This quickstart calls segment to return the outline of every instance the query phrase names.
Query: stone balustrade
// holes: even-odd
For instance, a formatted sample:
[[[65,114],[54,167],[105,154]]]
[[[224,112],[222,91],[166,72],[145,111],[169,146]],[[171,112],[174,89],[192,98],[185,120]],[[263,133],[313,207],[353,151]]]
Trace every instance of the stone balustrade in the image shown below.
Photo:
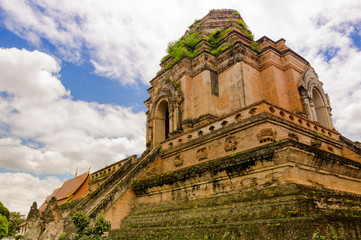
[[[253,104],[249,106],[232,113],[232,114],[221,117],[211,122],[195,128],[182,134],[172,138],[168,139],[161,144],[163,150],[167,150],[175,147],[187,142],[191,141],[209,134],[221,129],[229,125],[234,124],[241,121],[257,115],[263,113],[268,113],[299,126],[315,132],[315,134],[323,137],[327,137],[338,141],[340,135],[337,131],[324,127],[318,123],[310,120],[303,116],[291,112],[276,106],[265,101],[261,101]]]

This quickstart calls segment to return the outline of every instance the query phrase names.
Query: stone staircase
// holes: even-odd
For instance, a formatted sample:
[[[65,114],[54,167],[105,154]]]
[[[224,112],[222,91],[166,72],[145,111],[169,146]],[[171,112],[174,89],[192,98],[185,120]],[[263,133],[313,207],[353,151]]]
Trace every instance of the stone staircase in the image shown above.
[[[128,158],[122,166],[106,179],[104,183],[94,191],[91,193],[70,212],[64,220],[64,230],[67,234],[66,239],[70,239],[72,234],[75,233],[75,229],[72,223],[71,218],[74,213],[78,211],[84,211],[90,218],[92,223],[100,212],[104,212],[132,185],[132,180],[140,177],[140,176],[151,164],[159,155],[161,146],[159,145],[144,157],[138,160],[135,155]]]
[[[305,240],[316,239],[361,239],[361,212],[359,208],[361,201],[361,196],[348,193],[344,193],[317,187],[306,186],[293,183],[289,183],[266,187],[243,189],[236,193],[194,200],[175,200],[151,204],[137,205],[122,222],[121,228],[110,231],[110,238],[120,240],[135,240],[139,239],[154,240],[164,239],[181,240],[217,240],[221,239],[228,240],[234,239],[257,240],[282,240],[301,239]],[[348,208],[339,207],[343,205]],[[329,205],[324,204],[326,201]]]

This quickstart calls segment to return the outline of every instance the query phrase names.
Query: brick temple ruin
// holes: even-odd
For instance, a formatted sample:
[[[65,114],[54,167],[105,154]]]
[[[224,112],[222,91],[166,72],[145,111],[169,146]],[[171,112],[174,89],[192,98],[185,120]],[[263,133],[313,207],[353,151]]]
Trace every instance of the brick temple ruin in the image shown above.
[[[53,215],[53,219],[61,220],[61,230],[51,231],[51,222],[56,220],[44,221],[40,239],[56,238],[65,231],[69,239],[74,231],[70,216],[75,212],[82,210],[93,220],[102,212],[113,226],[109,236],[117,239],[361,239],[361,145],[341,135],[333,126],[330,102],[315,71],[305,59],[286,46],[284,39],[274,41],[265,36],[255,41],[251,32],[236,10],[212,10],[206,16],[192,24],[181,39],[169,45],[167,56],[162,59],[161,68],[148,90],[150,97],[144,102],[147,107],[146,149],[141,158],[133,156],[90,175],[89,194],[70,209],[62,210],[55,204],[48,204],[45,216]],[[42,215],[37,213],[37,222]]]

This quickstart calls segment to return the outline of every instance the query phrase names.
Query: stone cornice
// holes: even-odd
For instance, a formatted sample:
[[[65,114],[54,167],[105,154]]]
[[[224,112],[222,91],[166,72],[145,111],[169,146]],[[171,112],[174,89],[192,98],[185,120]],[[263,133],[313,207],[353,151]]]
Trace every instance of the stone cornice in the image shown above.
[[[147,193],[147,189],[157,186],[162,186],[166,184],[172,184],[178,181],[184,181],[189,178],[200,176],[206,172],[210,172],[214,176],[218,172],[225,171],[229,172],[236,171],[240,174],[251,167],[256,165],[256,161],[271,161],[275,152],[288,147],[291,147],[314,154],[314,160],[319,162],[320,165],[326,165],[330,162],[333,164],[343,165],[349,168],[361,170],[361,163],[353,161],[349,159],[310,146],[290,139],[286,139],[281,141],[261,146],[235,154],[202,163],[188,167],[143,179],[133,184],[133,189],[138,196]]]
[[[200,144],[207,139],[213,139],[222,134],[223,131],[237,131],[255,123],[266,120],[273,121],[275,125],[282,125],[287,126],[300,132],[312,136],[316,131],[324,135],[324,140],[330,141],[334,144],[339,144],[339,134],[337,131],[323,127],[319,123],[312,121],[305,117],[291,112],[263,100],[237,110],[229,114],[222,116],[207,123],[190,128],[184,132],[175,136],[171,137],[162,143],[162,148],[167,151],[174,151],[178,148],[183,148],[187,145],[194,145],[198,143]],[[223,122],[227,122],[227,126],[217,129],[216,127],[211,133],[209,129],[211,126],[215,126]],[[187,141],[188,136],[192,136],[191,140]],[[204,133],[200,136],[198,133],[200,132]]]

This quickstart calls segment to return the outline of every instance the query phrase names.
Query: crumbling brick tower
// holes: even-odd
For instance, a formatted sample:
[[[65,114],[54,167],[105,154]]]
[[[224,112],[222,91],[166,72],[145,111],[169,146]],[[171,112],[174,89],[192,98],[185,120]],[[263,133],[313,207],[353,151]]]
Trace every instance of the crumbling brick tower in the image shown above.
[[[316,73],[307,61],[286,46],[284,38],[275,42],[265,36],[255,42],[252,34],[237,11],[231,10],[214,10],[190,26],[183,37],[168,46],[168,54],[161,62],[161,69],[151,82],[150,97],[145,103],[149,110],[147,114],[147,149],[141,157],[132,156],[91,174],[90,193],[74,207],[61,209],[55,204],[49,204],[45,212],[49,213],[44,230],[35,204],[32,208],[28,223],[32,230],[27,233],[26,239],[46,239],[59,237],[66,233],[65,239],[71,239],[76,232],[70,217],[77,211],[84,211],[93,221],[101,212],[112,225],[110,236],[115,239],[303,239],[361,239],[361,145],[340,135],[333,127],[329,100]]]
[[[161,154],[133,185],[130,191],[134,194],[131,203],[132,209],[122,221],[120,231],[113,230],[112,235],[128,239],[141,237],[179,239],[275,239],[302,239],[321,238],[360,239],[361,150],[360,145],[343,137],[333,128],[330,102],[315,71],[306,60],[286,46],[284,38],[275,42],[265,36],[256,41],[238,12],[231,10],[212,10],[208,15],[192,24],[181,39],[168,45],[168,55],[162,59],[161,69],[151,83],[149,90],[150,98],[145,101],[147,108],[147,151],[161,145]],[[109,209],[108,216],[112,216],[116,210]]]

